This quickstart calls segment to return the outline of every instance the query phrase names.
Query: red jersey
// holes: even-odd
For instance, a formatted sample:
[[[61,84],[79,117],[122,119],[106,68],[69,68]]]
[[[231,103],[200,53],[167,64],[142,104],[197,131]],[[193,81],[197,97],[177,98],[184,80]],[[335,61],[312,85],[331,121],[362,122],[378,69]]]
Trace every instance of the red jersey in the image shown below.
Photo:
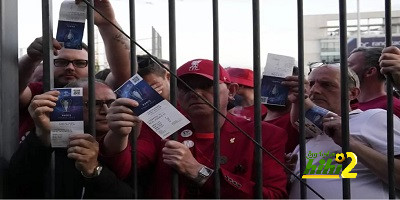
[[[366,102],[358,102],[358,106],[357,108],[363,111],[371,109],[374,109],[379,108],[387,110],[387,96],[385,95],[383,96],[382,96]],[[400,100],[394,97],[393,100],[393,112],[396,116],[400,117]]]
[[[278,118],[269,121],[265,121],[267,122],[283,129],[286,130],[288,139],[285,147],[285,153],[289,153],[293,152],[293,151],[299,143],[299,133],[297,129],[292,126],[290,119],[290,112]]]
[[[21,109],[19,113],[19,140],[23,140],[27,133],[33,129],[34,127],[34,122],[30,115],[27,107],[25,108],[19,108]],[[29,83],[28,86],[30,88],[32,95],[32,97],[43,93],[43,83],[41,82],[32,82],[34,83]]]
[[[255,172],[253,171],[255,166],[254,155],[254,144],[245,135],[240,132],[226,120],[221,129],[221,166],[220,170],[221,180],[221,198],[254,198]],[[162,151],[164,144],[160,137],[144,125],[142,128],[137,144],[137,151],[138,169],[140,173],[144,170],[150,170],[149,177],[146,177],[149,181],[145,188],[145,198],[171,198],[171,174],[172,168],[163,162]],[[198,162],[211,168],[214,168],[214,146],[213,133],[205,134],[197,134],[190,124],[178,131],[179,135],[178,141],[187,145]],[[265,153],[263,153],[263,194],[264,198],[286,198],[286,175],[282,166]],[[283,163],[284,161],[284,147],[287,138],[286,133],[282,129],[268,123],[262,122],[263,138],[263,146],[271,153]],[[195,186],[196,184],[182,175],[179,175],[179,190],[180,198],[213,198],[214,186],[214,176],[210,177],[204,185],[199,188]],[[131,155],[130,146],[119,154],[112,157],[105,157],[106,164],[116,173],[118,177],[126,177],[130,171],[131,163]],[[229,114],[226,116],[240,127],[252,137],[254,137],[254,122]]]

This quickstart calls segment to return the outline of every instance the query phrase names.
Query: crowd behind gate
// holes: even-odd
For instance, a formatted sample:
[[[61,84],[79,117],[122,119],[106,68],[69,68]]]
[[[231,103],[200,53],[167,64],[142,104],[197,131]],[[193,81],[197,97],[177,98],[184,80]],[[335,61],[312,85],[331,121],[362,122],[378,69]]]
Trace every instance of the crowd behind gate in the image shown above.
[[[135,194],[132,187],[133,179],[137,178],[139,183],[138,198],[171,198],[171,180],[173,170],[179,174],[179,198],[214,198],[214,110],[190,90],[183,81],[208,102],[212,102],[215,95],[219,96],[219,110],[223,116],[219,116],[218,125],[220,132],[221,166],[218,173],[221,181],[221,198],[254,198],[255,175],[254,144],[224,118],[228,119],[254,138],[254,121],[261,120],[262,132],[262,146],[299,176],[303,175],[299,168],[299,134],[298,130],[299,92],[305,92],[305,109],[325,109],[329,111],[322,120],[323,133],[318,135],[306,133],[306,152],[315,153],[320,152],[341,153],[342,139],[341,125],[340,68],[339,64],[324,64],[310,71],[304,83],[305,91],[299,91],[298,69],[294,67],[292,76],[286,77],[282,84],[290,90],[285,106],[261,104],[261,119],[254,118],[254,96],[253,71],[243,66],[219,66],[219,93],[213,94],[213,61],[201,58],[194,58],[177,68],[177,75],[180,79],[177,84],[178,110],[191,122],[178,131],[178,140],[162,139],[131,110],[138,105],[138,101],[126,98],[118,98],[114,91],[131,77],[129,40],[108,22],[95,13],[95,25],[99,28],[106,50],[110,68],[97,73],[95,83],[95,117],[96,138],[88,130],[88,49],[84,43],[82,50],[64,48],[57,40],[53,39],[54,61],[54,87],[82,87],[84,106],[83,112],[84,132],[70,135],[68,148],[52,148],[50,140],[50,114],[54,109],[60,93],[54,90],[43,92],[42,67],[43,53],[42,38],[36,38],[27,49],[27,53],[19,59],[19,91],[20,119],[19,132],[20,144],[10,161],[6,185],[8,198],[50,198],[49,174],[52,154],[55,153],[55,198],[133,198]],[[354,49],[348,58],[348,97],[350,138],[349,143],[350,151],[357,155],[358,163],[352,171],[358,174],[356,178],[351,180],[351,198],[388,198],[387,147],[387,97],[385,81],[390,78],[396,88],[400,89],[400,49],[391,46],[386,48],[362,47]],[[262,193],[264,198],[300,198],[300,182],[268,155],[262,153]],[[137,55],[138,66],[137,73],[166,100],[170,101],[170,73],[147,55]],[[396,195],[400,186],[400,99],[393,97],[394,142]],[[342,198],[342,179],[308,179],[307,183],[325,198]],[[95,0],[95,7],[114,23],[118,24],[109,0]],[[137,137],[137,155],[138,177],[132,176],[132,146],[130,142],[132,137]],[[307,170],[316,171],[325,162],[320,156],[307,160]],[[307,190],[307,198],[319,198],[312,191]],[[160,59],[165,68],[169,67],[169,61]],[[138,127],[138,135],[132,135],[131,130]],[[327,173],[333,173],[333,169],[327,169]]]

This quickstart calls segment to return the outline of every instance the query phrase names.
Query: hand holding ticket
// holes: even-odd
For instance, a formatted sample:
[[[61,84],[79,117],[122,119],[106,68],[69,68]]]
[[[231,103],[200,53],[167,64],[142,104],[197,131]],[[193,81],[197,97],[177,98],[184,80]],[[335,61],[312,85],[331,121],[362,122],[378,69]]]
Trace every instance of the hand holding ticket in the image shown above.
[[[145,123],[156,133],[163,139],[167,138],[172,134],[180,129],[189,123],[189,120],[185,117],[174,107],[157,92],[145,81],[137,74],[132,77],[119,88],[115,92],[118,97],[129,98],[135,100],[139,104],[137,107],[133,107],[133,113],[137,116]]]
[[[314,105],[313,107],[306,111],[305,116],[305,128],[307,136],[312,137],[314,137],[323,133],[323,119],[329,112],[329,111],[321,107]],[[298,121],[296,123],[298,126]]]
[[[285,106],[288,97],[289,89],[285,86],[281,84],[285,77],[292,75],[293,69],[295,65],[295,59],[291,57],[282,55],[272,54],[269,53],[267,59],[266,65],[264,69],[261,88],[261,103],[271,105],[281,106]]]
[[[58,24],[56,40],[63,44],[65,48],[76,49],[82,49],[82,41],[84,28],[85,24],[87,7],[85,3],[81,2],[80,4],[75,4],[75,0],[65,0],[61,5]]]
[[[68,146],[69,140],[68,138],[70,134],[75,133],[84,133],[83,110],[83,88],[54,88],[61,93],[60,94],[57,101],[53,111],[50,116],[51,134],[51,147],[59,147],[64,148]]]

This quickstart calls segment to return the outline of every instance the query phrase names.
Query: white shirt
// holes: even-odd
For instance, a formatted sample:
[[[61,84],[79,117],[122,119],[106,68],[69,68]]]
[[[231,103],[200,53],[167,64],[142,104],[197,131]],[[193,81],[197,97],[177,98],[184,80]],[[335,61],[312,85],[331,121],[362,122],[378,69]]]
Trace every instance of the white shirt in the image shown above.
[[[387,121],[387,114],[386,110],[380,109],[372,109],[364,111],[358,109],[349,113],[349,126],[351,137],[358,139],[364,144],[381,153],[387,156]],[[350,179],[351,185],[351,198],[362,198],[387,199],[388,197],[387,185],[375,175],[359,161],[351,172],[357,173],[357,177],[354,179]],[[307,183],[315,190],[325,198],[332,199],[330,198],[340,199],[343,197],[342,192],[342,179],[307,179]],[[306,142],[306,156],[310,151],[313,153],[325,152],[336,153],[341,153],[341,147],[335,144],[331,138],[325,134],[315,137]],[[396,116],[393,117],[394,129],[394,155],[400,155],[400,119]],[[293,181],[289,198],[300,198],[300,182],[296,179],[292,177]],[[312,190],[307,189],[307,198],[320,198],[311,191]],[[299,176],[303,175],[299,170],[299,160],[294,173]],[[314,158],[313,165],[319,166],[318,161],[322,158],[321,156]],[[292,154],[298,154],[299,146],[298,145]],[[400,191],[396,191],[398,196]],[[307,158],[305,162],[309,162]]]

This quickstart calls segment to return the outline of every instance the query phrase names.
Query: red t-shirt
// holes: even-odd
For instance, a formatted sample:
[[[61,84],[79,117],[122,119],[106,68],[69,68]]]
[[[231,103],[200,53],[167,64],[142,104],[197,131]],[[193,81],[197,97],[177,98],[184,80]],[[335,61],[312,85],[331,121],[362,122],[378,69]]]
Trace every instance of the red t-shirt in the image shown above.
[[[379,108],[387,110],[387,96],[385,95],[383,96],[382,96],[366,102],[358,102],[358,106],[357,108],[363,111],[371,109],[374,109]],[[396,116],[400,117],[400,100],[394,97],[393,100],[393,112]]]
[[[268,121],[267,122],[286,130],[288,137],[288,138],[285,149],[285,153],[289,153],[293,152],[293,151],[299,143],[299,133],[297,129],[292,126],[290,119],[290,112],[278,118]]]
[[[20,108],[19,117],[19,140],[23,140],[26,136],[34,127],[34,122],[29,113],[28,108],[29,107],[24,107],[26,108]],[[32,95],[32,97],[43,93],[43,83],[41,82],[32,82],[34,83],[29,83],[28,86],[30,88]]]
[[[220,172],[221,178],[221,198],[254,198],[255,173],[254,171],[254,144],[244,135],[240,132],[232,125],[225,121],[224,125],[221,129],[221,168]],[[172,168],[163,162],[162,153],[161,151],[164,146],[164,141],[146,126],[144,125],[139,136],[137,146],[137,156],[139,173],[144,170],[151,170],[147,178],[149,181],[145,188],[145,194],[146,198],[171,198],[171,174]],[[198,162],[212,168],[214,161],[213,134],[196,134],[190,124],[178,131],[179,135],[178,141],[187,145]],[[286,198],[286,176],[283,167],[281,166],[267,154],[263,153],[263,192],[264,198]],[[263,138],[263,146],[283,163],[284,161],[284,146],[287,138],[286,133],[282,129],[270,124],[262,122]],[[180,198],[213,198],[214,176],[210,177],[204,185],[198,189],[193,189],[194,183],[186,178],[182,174],[179,177],[179,190]],[[105,161],[112,170],[116,173],[118,177],[126,177],[131,169],[131,152],[129,147],[119,154],[112,157],[105,157]],[[228,118],[236,123],[240,127],[252,137],[254,137],[254,122],[228,114]]]

